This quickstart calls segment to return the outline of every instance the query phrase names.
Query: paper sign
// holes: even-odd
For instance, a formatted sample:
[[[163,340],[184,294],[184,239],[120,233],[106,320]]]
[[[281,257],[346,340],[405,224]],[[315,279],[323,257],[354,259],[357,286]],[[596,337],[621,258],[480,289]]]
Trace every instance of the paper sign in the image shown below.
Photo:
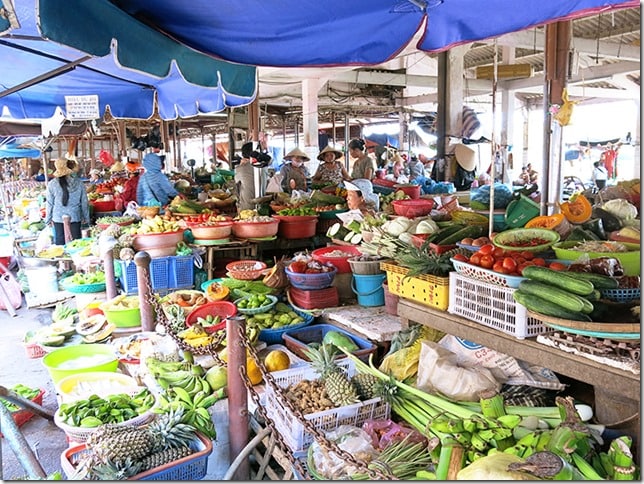
[[[66,110],[66,118],[72,120],[91,120],[100,118],[98,95],[85,95],[81,96],[65,96]]]

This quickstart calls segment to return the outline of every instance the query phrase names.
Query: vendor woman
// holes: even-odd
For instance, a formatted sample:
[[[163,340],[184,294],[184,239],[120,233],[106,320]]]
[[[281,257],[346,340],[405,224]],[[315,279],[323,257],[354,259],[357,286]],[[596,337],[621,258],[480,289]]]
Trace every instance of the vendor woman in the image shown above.
[[[347,205],[350,211],[359,210],[363,215],[368,214],[373,214],[379,210],[379,196],[373,192],[373,186],[370,180],[364,179],[355,179],[350,182],[345,180],[344,185],[347,191]]]

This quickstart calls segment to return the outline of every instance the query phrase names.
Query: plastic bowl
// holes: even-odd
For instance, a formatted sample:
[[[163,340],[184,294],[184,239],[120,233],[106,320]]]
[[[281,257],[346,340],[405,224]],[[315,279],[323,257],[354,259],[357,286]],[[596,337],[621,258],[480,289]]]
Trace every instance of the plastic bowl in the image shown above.
[[[410,218],[425,216],[429,214],[434,206],[434,201],[429,199],[411,199],[407,200],[396,200],[392,201],[392,206],[396,215],[403,216]]]
[[[226,327],[226,319],[237,314],[237,309],[236,305],[228,301],[213,301],[200,306],[190,312],[186,318],[186,326],[189,327],[196,323],[199,317],[206,318],[208,315],[217,316],[222,320],[220,324],[204,328],[207,333],[213,333]]]
[[[81,373],[95,372],[99,371],[116,372],[118,365],[118,358],[113,347],[106,344],[82,344],[59,348],[49,353],[43,357],[42,362],[48,371],[53,382],[56,384],[63,378]]]
[[[102,398],[108,395],[128,392],[132,390],[140,388],[136,379],[128,375],[120,373],[100,371],[101,372],[91,372],[68,376],[60,380],[56,385],[56,391],[61,397],[63,403],[88,398],[90,395],[95,394]]]
[[[233,223],[232,230],[233,235],[239,238],[263,238],[275,236],[277,234],[280,221],[274,218],[273,220],[264,222],[252,222],[236,221]]]
[[[552,247],[558,259],[574,261],[586,253],[589,258],[609,257],[614,258],[619,260],[624,270],[624,275],[629,276],[639,276],[641,271],[640,266],[641,257],[640,252],[641,248],[640,244],[626,243],[620,243],[628,248],[628,252],[585,252],[571,249],[582,242],[576,241],[565,241],[554,244]]]
[[[352,246],[339,246],[329,246],[313,250],[311,254],[314,260],[323,263],[331,263],[338,269],[338,273],[351,273],[351,267],[348,261],[349,258],[362,255],[362,253],[359,248]],[[334,252],[335,251],[339,251],[338,253],[342,252],[347,254],[346,256],[336,257],[326,255]]]
[[[238,299],[234,301],[235,306],[237,307],[237,311],[242,314],[249,314],[249,315],[262,313],[267,312],[275,306],[278,301],[277,297],[272,295],[266,295],[268,303],[260,307],[254,308],[240,308],[238,304],[243,300],[248,299],[253,296],[246,296]]]
[[[179,242],[183,241],[184,230],[182,230],[171,232],[148,234],[138,234],[133,237],[133,248],[138,251],[141,250],[153,249],[163,247],[176,247]]]
[[[254,280],[260,277],[268,266],[264,262],[255,260],[238,260],[230,263],[226,265],[226,269],[231,278],[242,280]]]
[[[493,244],[505,250],[514,251],[519,251],[542,252],[546,250],[561,239],[558,232],[549,229],[535,228],[515,228],[498,233],[493,239]],[[535,238],[548,241],[537,245],[532,245]]]
[[[314,273],[299,273],[293,272],[287,267],[285,271],[291,285],[298,289],[309,290],[324,289],[331,286],[335,276],[338,271],[335,267],[333,271],[328,272]]]
[[[141,320],[140,307],[136,307],[124,309],[111,309],[111,300],[102,303],[99,307],[103,312],[108,322],[113,324],[117,327],[133,327],[140,326]],[[125,297],[128,300],[138,300],[138,295]]]
[[[195,239],[212,240],[227,238],[231,235],[233,223],[232,221],[224,221],[222,222],[217,222],[213,224],[204,224],[193,226],[190,228]]]

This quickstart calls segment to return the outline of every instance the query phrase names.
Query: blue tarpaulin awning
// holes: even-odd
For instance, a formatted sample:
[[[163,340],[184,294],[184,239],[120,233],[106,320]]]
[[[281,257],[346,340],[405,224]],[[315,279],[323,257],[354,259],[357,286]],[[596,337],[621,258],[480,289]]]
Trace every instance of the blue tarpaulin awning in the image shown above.
[[[155,104],[161,118],[165,120],[223,111],[226,107],[242,106],[252,102],[257,93],[256,67],[229,63],[195,51],[147,26],[104,1],[47,3],[36,0],[15,0],[15,15],[21,25],[10,29],[0,40],[0,61],[3,65],[0,80],[0,111],[4,110],[13,118],[50,118],[58,107],[65,112],[69,96],[98,96],[99,118],[109,106],[112,117],[146,119],[155,114]],[[52,23],[48,19],[52,8],[65,12],[68,23],[59,25],[56,32],[41,33],[36,25]],[[79,35],[88,40],[83,45],[73,42]]]

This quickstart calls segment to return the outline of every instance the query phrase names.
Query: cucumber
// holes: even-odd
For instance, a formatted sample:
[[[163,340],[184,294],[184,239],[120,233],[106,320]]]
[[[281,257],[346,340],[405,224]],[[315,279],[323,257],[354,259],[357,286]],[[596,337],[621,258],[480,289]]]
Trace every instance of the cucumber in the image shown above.
[[[464,225],[460,224],[453,223],[449,225],[442,228],[438,231],[434,233],[429,237],[425,240],[435,243],[440,243],[441,240],[459,231],[465,227]]]
[[[580,312],[584,309],[585,305],[581,297],[555,286],[534,280],[526,279],[521,281],[518,287],[524,293],[540,297],[558,305],[567,310],[575,312]]]
[[[360,244],[362,240],[362,235],[359,233],[354,233],[350,240],[350,243],[356,245]]]
[[[618,281],[614,278],[609,276],[594,273],[582,272],[567,271],[566,274],[577,278],[583,280],[590,281],[596,289],[617,289],[619,285]]]
[[[338,222],[329,227],[326,233],[327,237],[336,239],[343,240],[346,235],[351,232],[339,222]]]
[[[557,271],[541,266],[532,265],[524,268],[521,275],[530,279],[556,286],[578,295],[585,296],[590,294],[594,291],[594,287],[591,282],[579,279],[565,272]]]
[[[595,289],[591,294],[584,296],[583,297],[589,301],[598,301],[600,298],[601,300],[601,292],[597,289]]]
[[[594,310],[594,306],[592,302],[584,297],[580,297],[584,304],[584,306],[581,311],[586,314],[591,314]]]
[[[541,314],[569,320],[584,321],[591,321],[590,317],[584,313],[566,310],[557,304],[541,297],[526,293],[518,289],[512,295],[514,300],[518,303],[524,306],[529,310]]]
[[[466,226],[456,232],[451,234],[446,237],[433,242],[442,245],[447,245],[454,244],[461,241],[464,238],[476,238],[481,237],[486,229],[486,227],[479,225],[469,225],[471,226]]]

